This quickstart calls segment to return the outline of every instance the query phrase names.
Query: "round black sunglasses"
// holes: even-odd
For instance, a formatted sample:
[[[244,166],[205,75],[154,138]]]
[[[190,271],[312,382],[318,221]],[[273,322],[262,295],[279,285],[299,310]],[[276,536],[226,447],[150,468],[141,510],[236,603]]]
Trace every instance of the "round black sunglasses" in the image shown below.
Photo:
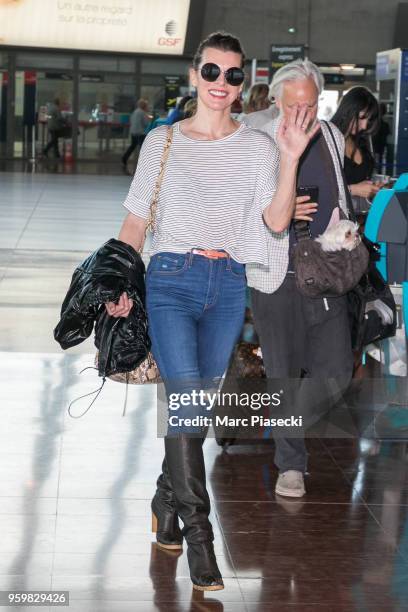
[[[236,67],[233,67],[223,72],[225,79],[228,84],[233,86],[237,86],[241,85],[244,81],[245,77],[244,71],[240,68]],[[203,79],[209,82],[213,82],[217,80],[220,75],[222,71],[220,67],[216,64],[212,63],[205,63],[201,68],[201,75]]]

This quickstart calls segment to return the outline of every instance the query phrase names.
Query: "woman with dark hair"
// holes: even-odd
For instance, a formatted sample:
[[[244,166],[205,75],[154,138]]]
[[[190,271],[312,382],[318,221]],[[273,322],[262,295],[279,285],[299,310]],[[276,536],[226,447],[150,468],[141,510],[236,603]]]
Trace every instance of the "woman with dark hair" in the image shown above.
[[[279,129],[276,146],[268,136],[234,120],[231,116],[231,106],[241,92],[244,80],[244,54],[239,39],[220,31],[211,35],[200,44],[190,71],[190,79],[197,92],[197,110],[193,116],[177,123],[171,128],[161,126],[151,131],[144,141],[134,179],[124,205],[129,211],[118,238],[138,250],[143,243],[144,233],[165,143],[172,138],[159,195],[156,218],[146,278],[146,300],[153,354],[159,367],[170,403],[177,394],[190,392],[191,401],[184,401],[172,415],[178,419],[179,427],[169,419],[162,472],[157,482],[157,491],[152,501],[153,523],[158,545],[166,549],[181,550],[184,536],[188,546],[188,559],[193,587],[199,590],[219,590],[224,586],[214,555],[212,526],[209,521],[210,501],[207,492],[202,444],[206,431],[205,426],[183,428],[182,419],[210,413],[204,401],[198,408],[191,396],[196,389],[209,389],[203,382],[208,380],[216,387],[226,369],[244,320],[246,283],[245,264],[249,262],[268,265],[267,232],[281,233],[287,228],[294,213],[296,192],[296,171],[300,157],[320,126],[311,127],[311,113],[307,106],[295,107]],[[128,316],[133,303],[124,293],[117,304],[111,302],[105,306],[113,317]],[[276,182],[277,146],[280,154],[280,177]],[[180,531],[179,517],[185,526]]]
[[[251,86],[249,91],[247,100],[244,106],[244,110],[246,114],[248,114],[262,110],[266,110],[270,106],[270,102],[268,98],[269,92],[269,86],[265,83],[257,83]]]
[[[364,87],[354,87],[345,94],[335,114],[331,120],[340,130],[345,138],[345,148],[344,171],[352,197],[370,199],[377,193],[381,186],[371,180],[375,165],[375,160],[371,149],[370,136],[376,132],[378,123],[379,111],[378,102],[371,92]]]

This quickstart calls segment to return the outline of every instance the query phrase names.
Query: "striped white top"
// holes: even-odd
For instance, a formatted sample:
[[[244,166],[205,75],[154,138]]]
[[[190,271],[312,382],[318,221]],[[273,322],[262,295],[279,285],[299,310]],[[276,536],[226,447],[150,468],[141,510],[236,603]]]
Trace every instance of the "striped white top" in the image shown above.
[[[232,134],[222,139],[207,141],[195,140],[184,135],[180,129],[180,122],[173,126],[174,134],[159,196],[155,230],[149,255],[164,251],[184,253],[193,248],[224,249],[239,263],[255,262],[261,264],[268,264],[267,230],[262,217],[262,211],[271,201],[276,190],[279,159],[277,146],[269,136],[243,124]],[[147,220],[166,136],[167,126],[161,126],[149,132],[142,147],[135,175],[124,205],[132,213]]]

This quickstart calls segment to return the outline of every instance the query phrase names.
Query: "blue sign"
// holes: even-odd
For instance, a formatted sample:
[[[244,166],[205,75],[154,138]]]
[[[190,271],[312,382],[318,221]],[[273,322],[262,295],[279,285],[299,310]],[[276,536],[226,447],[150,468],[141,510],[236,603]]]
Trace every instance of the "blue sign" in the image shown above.
[[[402,58],[401,75],[401,80],[404,81],[408,81],[408,52],[404,51],[402,54]]]

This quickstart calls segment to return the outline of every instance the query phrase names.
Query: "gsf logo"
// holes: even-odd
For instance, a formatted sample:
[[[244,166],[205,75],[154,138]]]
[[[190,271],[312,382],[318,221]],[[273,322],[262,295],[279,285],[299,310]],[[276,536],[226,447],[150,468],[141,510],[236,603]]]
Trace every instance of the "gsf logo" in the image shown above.
[[[183,39],[179,38],[160,37],[158,40],[158,44],[161,46],[174,46],[178,45],[181,41]]]

